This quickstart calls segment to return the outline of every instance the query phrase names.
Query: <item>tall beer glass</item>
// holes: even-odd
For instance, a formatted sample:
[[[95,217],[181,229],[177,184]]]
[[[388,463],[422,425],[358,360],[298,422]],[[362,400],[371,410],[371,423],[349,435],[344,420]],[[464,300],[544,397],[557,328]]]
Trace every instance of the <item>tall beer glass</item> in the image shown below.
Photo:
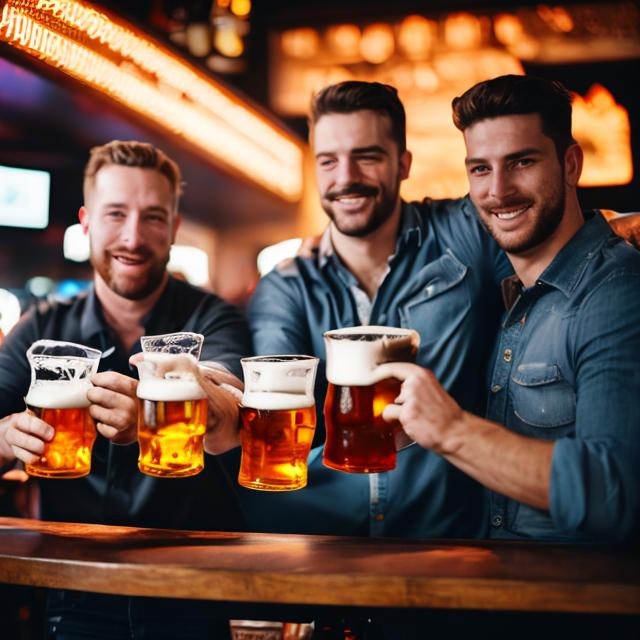
[[[326,438],[323,456],[323,465],[342,471],[358,473],[373,473],[394,469],[396,462],[396,434],[402,430],[398,421],[386,422],[382,417],[383,407],[393,403],[400,391],[401,383],[395,379],[379,379],[375,373],[376,366],[386,362],[401,361],[414,362],[419,344],[419,335],[415,330],[378,326],[360,326],[326,332],[324,336],[327,359],[327,373],[328,387],[324,410],[325,414]]]
[[[242,456],[238,482],[243,486],[254,489],[272,491],[285,491],[303,488],[307,483],[307,460],[316,425],[314,387],[318,358],[300,355],[277,355],[241,359],[245,383],[241,413],[242,422],[241,433]]]
[[[202,335],[188,332],[141,337],[141,342],[144,359],[138,366],[140,379],[137,391],[138,401],[138,414],[139,470],[146,474],[159,477],[183,477],[195,475],[204,469],[204,456],[203,439],[206,431],[207,411],[206,395],[198,383],[194,372],[204,339]]]
[[[55,432],[53,439],[47,443],[39,461],[26,465],[26,472],[32,476],[55,478],[80,478],[90,473],[92,448],[96,437],[95,425],[89,413],[89,401],[86,393],[91,387],[90,378],[98,369],[101,352],[75,343],[50,340],[40,340],[33,343],[26,353],[31,369],[31,384],[25,400],[26,406],[45,422],[52,426]]]

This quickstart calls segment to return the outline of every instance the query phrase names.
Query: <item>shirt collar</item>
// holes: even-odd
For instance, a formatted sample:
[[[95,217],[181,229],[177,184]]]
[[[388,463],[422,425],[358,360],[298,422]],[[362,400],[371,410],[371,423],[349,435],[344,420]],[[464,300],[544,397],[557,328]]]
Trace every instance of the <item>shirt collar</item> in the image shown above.
[[[615,236],[610,227],[601,214],[594,211],[584,211],[585,223],[560,251],[538,279],[539,281],[556,288],[563,292],[568,298],[579,282],[592,256],[600,249],[603,244]]]
[[[415,235],[419,246],[424,238],[424,231],[425,223],[415,203],[407,203],[402,200],[401,207],[401,222],[396,247],[396,253],[411,237]],[[330,224],[325,230],[321,237],[318,250],[318,264],[322,270],[332,258],[337,259],[331,239],[330,228]]]

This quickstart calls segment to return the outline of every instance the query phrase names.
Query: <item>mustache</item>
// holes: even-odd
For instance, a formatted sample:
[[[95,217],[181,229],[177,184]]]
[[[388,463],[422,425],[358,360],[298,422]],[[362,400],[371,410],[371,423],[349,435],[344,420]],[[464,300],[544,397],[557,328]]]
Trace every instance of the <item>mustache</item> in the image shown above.
[[[372,186],[359,183],[353,183],[340,189],[327,191],[324,195],[325,199],[333,201],[340,197],[349,196],[365,196],[365,197],[378,195],[379,189]]]
[[[493,200],[487,201],[482,204],[483,208],[489,210],[496,209],[513,208],[529,206],[531,205],[531,200],[515,199],[509,199],[505,200]]]

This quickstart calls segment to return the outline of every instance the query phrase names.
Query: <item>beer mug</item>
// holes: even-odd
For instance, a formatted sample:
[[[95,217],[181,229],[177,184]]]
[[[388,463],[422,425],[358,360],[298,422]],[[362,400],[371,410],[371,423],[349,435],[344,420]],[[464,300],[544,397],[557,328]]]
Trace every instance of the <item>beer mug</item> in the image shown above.
[[[303,488],[307,483],[307,461],[316,425],[314,387],[318,358],[304,355],[273,355],[241,359],[245,385],[241,410],[241,444],[242,448],[241,465],[238,480],[240,485],[254,489],[272,491],[285,491]]]
[[[86,393],[92,386],[90,377],[97,372],[101,351],[70,342],[47,340],[38,340],[31,345],[26,354],[31,368],[31,382],[25,401],[26,406],[39,418],[53,427],[55,433],[53,439],[45,444],[44,452],[38,462],[26,465],[26,472],[32,476],[51,478],[80,478],[90,473],[92,448],[96,438],[96,430],[93,420],[89,414],[89,401]]]
[[[141,344],[144,358],[138,365],[140,381],[137,388],[138,406],[138,416],[139,470],[146,474],[159,477],[183,477],[195,475],[204,469],[204,454],[203,439],[206,431],[207,413],[207,402],[206,395],[197,381],[195,373],[203,341],[203,335],[187,332],[141,337]]]
[[[356,473],[374,473],[394,469],[396,462],[396,435],[402,430],[398,421],[386,422],[381,415],[385,406],[392,403],[399,394],[401,383],[395,379],[379,379],[374,371],[381,363],[397,361],[414,362],[419,344],[419,336],[416,330],[376,326],[358,326],[330,331],[324,333],[327,361],[327,373],[328,387],[324,410],[325,415],[326,439],[323,456],[323,465],[334,469]]]

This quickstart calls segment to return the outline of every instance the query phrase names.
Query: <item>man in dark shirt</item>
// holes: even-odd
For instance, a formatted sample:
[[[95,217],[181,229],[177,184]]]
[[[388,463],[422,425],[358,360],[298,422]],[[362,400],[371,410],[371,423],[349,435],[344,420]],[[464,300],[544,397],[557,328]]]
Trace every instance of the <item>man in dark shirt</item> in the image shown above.
[[[385,409],[388,418],[399,417],[406,431],[418,442],[443,456],[488,488],[490,537],[570,542],[634,539],[640,522],[640,254],[613,233],[599,213],[580,209],[576,189],[582,166],[582,151],[571,135],[571,106],[569,94],[560,84],[528,76],[504,76],[478,84],[454,101],[454,121],[464,134],[471,196],[484,225],[509,257],[517,274],[504,282],[506,311],[488,378],[489,398],[485,420],[461,409],[429,371],[407,364],[384,365],[379,373],[405,379],[397,404]]]
[[[181,179],[177,164],[149,144],[117,141],[93,149],[85,173],[84,189],[85,203],[80,210],[80,221],[90,240],[94,282],[89,292],[68,301],[44,304],[26,314],[7,337],[0,351],[0,414],[6,416],[0,423],[0,467],[18,460],[27,463],[35,461],[54,432],[51,427],[24,410],[24,398],[30,382],[30,371],[24,353],[33,341],[44,338],[72,341],[102,350],[103,356],[88,397],[99,435],[94,446],[91,474],[85,478],[63,481],[40,478],[40,516],[44,519],[151,527],[217,530],[237,530],[244,526],[232,483],[214,456],[207,456],[204,470],[196,476],[174,480],[151,477],[138,472],[136,436],[137,415],[135,370],[129,366],[129,357],[140,350],[140,336],[179,331],[193,331],[204,335],[201,359],[217,362],[239,377],[239,359],[250,352],[246,322],[236,310],[216,296],[170,277],[165,268],[180,220],[178,209]],[[143,629],[150,637],[226,637],[229,624],[209,617],[204,604],[155,601],[54,591],[50,600],[50,634],[64,639],[71,628],[85,637],[133,637]],[[205,447],[212,454],[237,444],[237,402],[229,392],[211,385],[206,389],[217,409],[210,412]]]

